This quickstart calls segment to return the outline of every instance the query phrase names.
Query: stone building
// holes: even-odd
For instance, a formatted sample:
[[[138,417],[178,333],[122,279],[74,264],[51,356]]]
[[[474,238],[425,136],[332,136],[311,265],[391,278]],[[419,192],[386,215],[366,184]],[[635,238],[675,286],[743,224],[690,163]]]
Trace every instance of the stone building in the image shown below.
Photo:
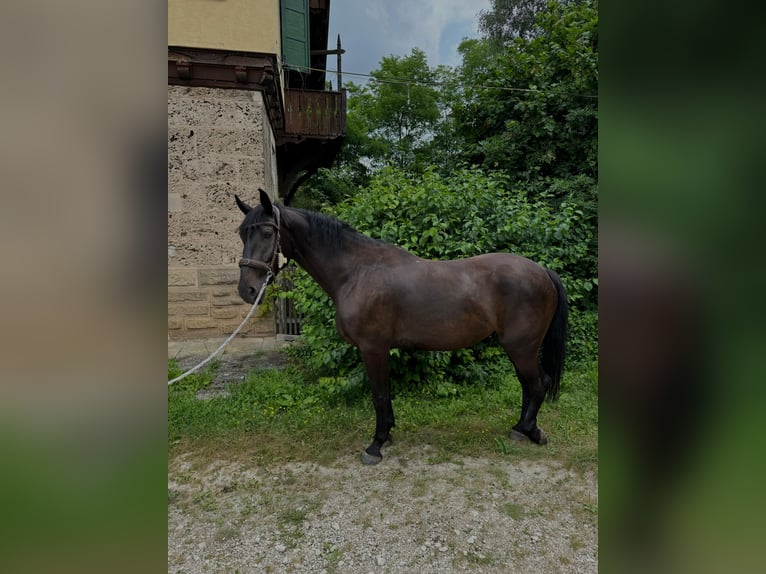
[[[275,199],[288,204],[301,183],[321,168],[331,165],[345,134],[345,93],[339,88],[341,79],[338,72],[335,91],[329,90],[325,72],[328,55],[337,55],[339,70],[341,49],[327,50],[330,0],[229,0],[212,2],[168,0],[168,332],[171,339],[218,337],[232,333],[249,308],[236,294],[241,246],[236,229],[242,217],[234,202],[234,193],[250,203],[256,203],[259,186]],[[273,316],[260,316],[245,329],[244,335],[269,335],[275,333]]]

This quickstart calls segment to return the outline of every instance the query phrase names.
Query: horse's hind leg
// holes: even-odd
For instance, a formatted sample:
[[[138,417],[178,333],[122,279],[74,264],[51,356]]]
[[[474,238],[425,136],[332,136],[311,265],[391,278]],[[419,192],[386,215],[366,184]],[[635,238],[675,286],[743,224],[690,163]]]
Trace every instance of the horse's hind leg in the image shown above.
[[[360,351],[369,377],[373,403],[376,415],[376,428],[373,440],[369,447],[362,454],[362,463],[367,464],[376,464],[382,460],[381,446],[390,439],[390,430],[395,424],[391,400],[388,361],[389,357],[388,349]]]
[[[507,353],[514,365],[522,388],[522,402],[520,419],[511,432],[511,437],[519,440],[526,437],[539,444],[547,444],[547,438],[543,430],[537,426],[537,414],[546,394],[546,388],[544,380],[546,376],[540,367],[536,350],[519,351],[504,345]]]

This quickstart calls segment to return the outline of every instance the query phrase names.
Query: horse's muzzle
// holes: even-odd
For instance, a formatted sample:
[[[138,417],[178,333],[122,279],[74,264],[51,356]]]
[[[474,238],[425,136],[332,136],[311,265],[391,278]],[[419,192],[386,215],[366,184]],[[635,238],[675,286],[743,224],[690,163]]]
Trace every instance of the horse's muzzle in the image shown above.
[[[241,273],[238,288],[238,294],[243,300],[249,304],[254,303],[259,293],[264,286],[269,284],[274,280],[274,275],[269,270],[264,277],[259,273]]]
[[[251,286],[246,284],[241,283],[238,287],[238,294],[246,303],[251,304],[255,301],[258,292],[255,288]]]

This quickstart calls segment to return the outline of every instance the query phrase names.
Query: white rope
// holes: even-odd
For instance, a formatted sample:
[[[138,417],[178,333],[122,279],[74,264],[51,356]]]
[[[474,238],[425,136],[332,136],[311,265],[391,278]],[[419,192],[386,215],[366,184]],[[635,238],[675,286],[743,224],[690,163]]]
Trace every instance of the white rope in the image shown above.
[[[196,371],[216,357],[217,354],[222,351],[229,342],[235,337],[250,318],[257,307],[266,288],[268,285],[271,275],[270,271],[260,290],[252,306],[242,322],[232,334],[207,358],[181,375],[169,381],[168,382],[168,386],[183,379]]]

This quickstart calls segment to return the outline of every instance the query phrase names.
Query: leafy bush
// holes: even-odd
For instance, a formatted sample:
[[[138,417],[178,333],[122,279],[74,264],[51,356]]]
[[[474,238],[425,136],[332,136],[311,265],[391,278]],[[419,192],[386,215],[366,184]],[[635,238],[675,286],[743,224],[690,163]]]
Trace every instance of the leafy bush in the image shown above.
[[[592,357],[596,347],[595,325],[596,277],[595,230],[591,213],[575,200],[560,199],[555,210],[544,191],[536,190],[536,198],[531,200],[529,190],[511,189],[505,176],[498,173],[486,174],[477,169],[459,169],[449,178],[427,169],[419,181],[412,181],[412,175],[391,167],[377,172],[368,187],[335,208],[333,215],[345,221],[363,233],[400,246],[421,257],[432,259],[453,259],[500,251],[518,253],[558,272],[567,288],[571,306],[570,329],[576,338],[570,346],[570,356],[576,358]],[[340,339],[335,326],[335,313],[330,299],[304,271],[297,270],[294,277],[295,289],[288,294],[304,317],[302,332],[303,345],[294,351],[316,375],[344,377],[353,384],[361,384],[365,376],[357,350]],[[408,352],[392,349],[390,365],[393,384],[423,383],[436,394],[453,392],[454,386],[502,375],[512,367],[494,337],[471,348],[452,352]]]

